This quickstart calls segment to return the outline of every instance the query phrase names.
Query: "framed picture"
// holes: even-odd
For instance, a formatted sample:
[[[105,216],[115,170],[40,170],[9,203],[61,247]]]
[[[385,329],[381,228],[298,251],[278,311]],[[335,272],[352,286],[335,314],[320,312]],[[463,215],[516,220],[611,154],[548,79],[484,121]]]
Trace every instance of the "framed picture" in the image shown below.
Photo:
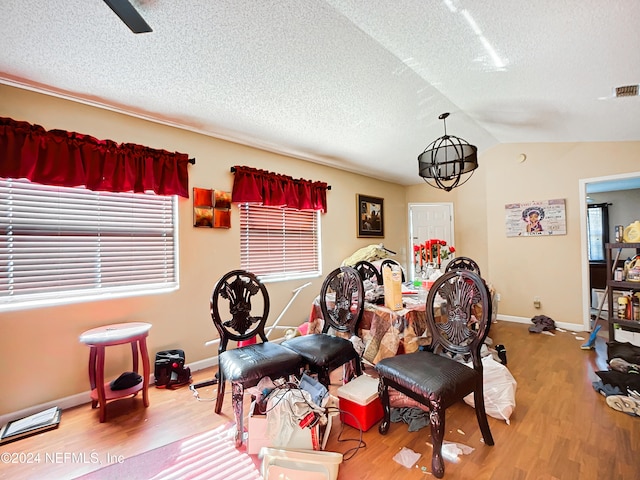
[[[384,219],[383,204],[384,200],[381,198],[368,196],[357,194],[357,236],[368,238],[384,237]]]
[[[231,192],[209,189],[198,188],[193,187],[193,196],[194,227],[220,228],[231,228]]]
[[[566,226],[565,199],[551,199],[553,200],[535,201],[523,203],[505,204],[506,237],[527,236],[533,236],[566,235],[567,231]]]

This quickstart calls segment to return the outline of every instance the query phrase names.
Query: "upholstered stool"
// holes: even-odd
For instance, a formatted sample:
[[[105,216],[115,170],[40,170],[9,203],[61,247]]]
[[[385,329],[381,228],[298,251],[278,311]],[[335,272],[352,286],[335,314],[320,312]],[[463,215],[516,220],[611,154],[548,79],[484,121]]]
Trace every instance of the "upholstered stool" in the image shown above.
[[[131,322],[101,326],[84,332],[79,337],[80,342],[90,347],[89,366],[89,377],[91,389],[92,408],[100,407],[99,415],[101,424],[106,420],[106,403],[111,400],[137,394],[141,389],[143,393],[143,402],[145,407],[149,406],[148,390],[150,371],[150,366],[146,340],[151,324],[139,322]],[[143,374],[143,381],[129,388],[118,390],[112,390],[109,382],[105,383],[104,376],[105,350],[107,346],[119,345],[127,343],[131,344],[133,363],[133,372],[138,372],[139,359],[138,349],[142,360]]]

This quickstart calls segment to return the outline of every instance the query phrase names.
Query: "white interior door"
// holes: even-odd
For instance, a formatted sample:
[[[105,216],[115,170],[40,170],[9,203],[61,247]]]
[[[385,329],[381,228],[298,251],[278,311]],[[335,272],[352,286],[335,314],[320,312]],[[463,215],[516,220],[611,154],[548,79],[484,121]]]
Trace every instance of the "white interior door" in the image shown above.
[[[423,244],[430,239],[436,239],[445,240],[448,245],[455,245],[454,240],[454,228],[453,203],[435,203],[431,204],[417,203],[409,203],[409,217],[410,235],[409,256],[408,265],[413,266],[413,245]],[[415,273],[415,269],[409,268],[409,278],[413,280]],[[449,260],[442,261],[443,270]]]

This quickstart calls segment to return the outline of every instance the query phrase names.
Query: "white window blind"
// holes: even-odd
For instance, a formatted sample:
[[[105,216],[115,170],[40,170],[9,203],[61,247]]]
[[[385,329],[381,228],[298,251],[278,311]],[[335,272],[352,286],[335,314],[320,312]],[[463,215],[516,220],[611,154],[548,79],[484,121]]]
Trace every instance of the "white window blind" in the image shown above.
[[[175,202],[174,197],[127,193],[94,192],[81,188],[71,188],[39,185],[25,180],[0,179],[0,309],[43,304],[66,303],[104,296],[115,297],[177,289],[176,238],[174,222]]]
[[[319,213],[315,211],[303,211],[287,208],[268,207],[245,203],[239,205],[240,211],[241,241],[241,267],[255,274],[263,280],[279,280],[320,276],[319,229]]]

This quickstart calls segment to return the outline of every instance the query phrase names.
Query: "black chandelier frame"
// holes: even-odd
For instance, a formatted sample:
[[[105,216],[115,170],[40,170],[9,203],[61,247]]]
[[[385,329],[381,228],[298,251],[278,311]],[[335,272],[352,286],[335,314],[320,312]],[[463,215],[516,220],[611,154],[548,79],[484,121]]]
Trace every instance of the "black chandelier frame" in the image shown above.
[[[478,167],[477,147],[458,137],[446,133],[446,119],[450,113],[443,113],[439,117],[444,123],[444,135],[435,140],[427,146],[423,153],[418,156],[419,174],[425,182],[433,187],[448,191],[462,185],[468,181]]]

